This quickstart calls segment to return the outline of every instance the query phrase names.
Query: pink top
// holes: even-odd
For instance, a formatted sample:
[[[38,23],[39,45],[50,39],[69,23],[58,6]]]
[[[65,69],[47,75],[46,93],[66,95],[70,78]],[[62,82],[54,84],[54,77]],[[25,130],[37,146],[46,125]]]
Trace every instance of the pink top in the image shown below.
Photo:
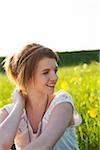
[[[25,146],[31,141],[36,139],[45,129],[48,123],[51,113],[55,106],[61,103],[66,102],[71,103],[73,107],[73,111],[74,125],[67,128],[66,129],[65,133],[63,135],[59,140],[56,145],[55,144],[54,150],[61,150],[63,146],[63,150],[71,150],[73,149],[78,150],[77,144],[76,143],[76,139],[75,126],[79,125],[81,122],[81,118],[79,114],[77,112],[74,106],[74,104],[71,96],[62,90],[60,90],[60,91],[56,93],[56,95],[52,101],[49,107],[45,113],[40,123],[39,124],[37,134],[33,133],[32,128],[28,120],[25,109],[23,110],[23,114],[22,114],[18,129],[16,136],[14,141],[16,146],[16,149],[19,150]],[[7,109],[5,110],[9,113],[12,111],[14,104],[9,104],[2,108],[3,109]]]

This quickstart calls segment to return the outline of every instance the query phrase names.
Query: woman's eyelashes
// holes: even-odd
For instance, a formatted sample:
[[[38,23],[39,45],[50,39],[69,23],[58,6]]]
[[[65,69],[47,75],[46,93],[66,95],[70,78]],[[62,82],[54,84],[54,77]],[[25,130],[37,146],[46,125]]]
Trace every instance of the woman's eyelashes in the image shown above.
[[[48,71],[47,71],[42,73],[45,75],[49,73]]]
[[[50,71],[50,70],[43,72],[44,75],[48,74]],[[58,69],[55,69],[54,72],[57,73]]]

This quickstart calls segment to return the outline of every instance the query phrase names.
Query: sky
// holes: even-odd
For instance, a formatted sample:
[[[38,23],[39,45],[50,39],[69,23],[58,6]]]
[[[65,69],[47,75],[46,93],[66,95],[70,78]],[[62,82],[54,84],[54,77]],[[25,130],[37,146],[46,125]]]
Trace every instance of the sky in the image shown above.
[[[17,51],[24,47],[25,45],[30,43],[33,42],[39,43],[50,48],[51,48],[56,51],[66,51],[83,50],[100,49],[100,0],[8,0],[0,0],[0,56],[4,56]]]

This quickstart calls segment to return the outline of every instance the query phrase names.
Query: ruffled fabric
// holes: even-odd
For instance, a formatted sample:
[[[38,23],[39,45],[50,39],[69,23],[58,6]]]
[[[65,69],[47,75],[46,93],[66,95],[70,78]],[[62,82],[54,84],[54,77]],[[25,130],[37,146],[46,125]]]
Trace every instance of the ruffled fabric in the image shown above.
[[[8,113],[9,114],[12,110],[14,106],[14,104],[10,104],[6,105],[2,108],[0,110],[6,110]]]

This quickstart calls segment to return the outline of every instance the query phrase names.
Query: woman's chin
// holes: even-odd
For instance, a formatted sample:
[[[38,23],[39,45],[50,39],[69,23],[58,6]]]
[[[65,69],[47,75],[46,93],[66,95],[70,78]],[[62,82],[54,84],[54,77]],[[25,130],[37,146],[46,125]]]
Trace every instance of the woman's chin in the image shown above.
[[[54,88],[50,88],[48,91],[48,96],[50,93],[50,95],[54,93]]]

